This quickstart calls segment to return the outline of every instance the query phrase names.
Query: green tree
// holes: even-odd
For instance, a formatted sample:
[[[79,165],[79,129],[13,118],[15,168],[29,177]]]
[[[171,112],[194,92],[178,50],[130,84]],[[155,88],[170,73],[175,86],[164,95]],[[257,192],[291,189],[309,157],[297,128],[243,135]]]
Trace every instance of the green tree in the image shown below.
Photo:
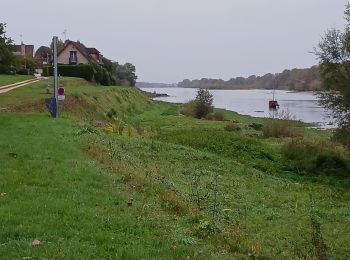
[[[0,23],[0,73],[10,73],[11,71],[11,66],[13,62],[14,58],[11,47],[12,42],[11,38],[7,37],[6,34],[5,27],[6,29],[6,24],[4,23]]]
[[[57,44],[57,52],[60,53],[63,49],[65,46],[65,44],[63,40],[62,39],[58,39]],[[50,45],[51,50],[53,50],[53,42],[51,42]]]
[[[198,118],[202,118],[209,114],[213,112],[213,96],[209,91],[208,89],[201,89],[200,87],[197,91],[197,94],[195,99],[196,109],[196,117]]]
[[[319,61],[319,68],[323,83],[322,84],[322,90],[319,94],[320,100],[320,104],[330,111],[333,118],[338,124],[337,136],[350,148],[350,5],[348,2],[344,13],[345,15],[346,25],[343,31],[332,29],[328,30],[322,38],[318,46],[314,51]]]
[[[15,71],[19,74],[32,75],[37,67],[37,61],[35,58],[27,56],[16,56],[13,62]]]

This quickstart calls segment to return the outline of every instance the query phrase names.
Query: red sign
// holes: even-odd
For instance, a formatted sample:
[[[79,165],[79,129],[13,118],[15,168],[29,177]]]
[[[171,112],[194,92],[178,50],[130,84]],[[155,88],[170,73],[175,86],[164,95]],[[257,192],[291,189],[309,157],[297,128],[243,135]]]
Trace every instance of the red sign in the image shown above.
[[[58,95],[64,95],[65,91],[63,87],[59,87],[58,90]]]

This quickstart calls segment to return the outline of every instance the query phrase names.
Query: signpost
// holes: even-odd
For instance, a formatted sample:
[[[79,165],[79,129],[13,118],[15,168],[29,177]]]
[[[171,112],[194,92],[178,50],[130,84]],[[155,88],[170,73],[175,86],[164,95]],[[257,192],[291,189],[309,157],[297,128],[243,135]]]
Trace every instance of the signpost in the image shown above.
[[[56,107],[56,112],[54,116],[52,117],[57,118],[58,114],[58,75],[57,58],[57,46],[58,38],[59,37],[55,36],[53,38],[53,57],[54,75],[54,95]]]
[[[51,115],[51,117],[56,118],[58,117],[58,91],[58,76],[57,57],[57,47],[58,37],[56,36],[54,36],[52,41],[53,45],[53,59],[54,79],[54,97],[52,98],[45,99],[45,103]],[[64,88],[63,90],[63,95],[64,93]]]

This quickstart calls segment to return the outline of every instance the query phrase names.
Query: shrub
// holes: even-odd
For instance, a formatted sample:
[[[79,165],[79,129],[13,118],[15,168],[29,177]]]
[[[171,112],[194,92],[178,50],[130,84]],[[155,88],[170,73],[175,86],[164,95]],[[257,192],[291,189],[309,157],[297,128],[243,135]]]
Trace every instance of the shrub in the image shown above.
[[[217,121],[224,121],[225,119],[225,118],[224,114],[217,112],[216,113],[212,113],[208,114],[205,118],[208,120]]]
[[[186,116],[188,116],[195,117],[196,113],[196,107],[197,105],[195,101],[191,101],[189,102],[184,104],[182,109],[181,109],[180,113]]]
[[[282,153],[285,158],[290,160],[291,167],[298,169],[298,171],[315,173],[318,174],[322,173],[328,175],[333,175],[345,177],[350,177],[349,170],[349,161],[346,156],[346,151],[341,147],[328,142],[314,141],[308,141],[301,139],[295,139],[283,145],[282,149]]]
[[[116,85],[117,83],[115,77],[112,76],[111,72],[109,72],[106,68],[99,65],[93,65],[94,74],[93,77],[94,81],[102,85],[108,86],[111,85]]]
[[[209,115],[208,114],[212,113],[214,108],[212,104],[213,102],[213,95],[206,89],[198,89],[197,91],[197,95],[195,99],[185,104],[184,105],[182,111],[181,109],[181,113],[187,116],[191,116],[197,118],[205,118]]]
[[[248,126],[251,128],[257,131],[261,131],[263,127],[263,124],[256,123],[252,123]]]
[[[196,105],[196,115],[194,115],[198,118],[203,118],[207,116],[208,114],[213,112],[213,95],[206,89],[201,89],[201,88],[197,90],[197,94],[195,99]]]
[[[241,127],[236,123],[235,122],[231,122],[225,126],[224,129],[225,130],[230,132],[235,131],[241,131]]]
[[[284,137],[299,137],[303,136],[303,132],[298,128],[297,123],[296,121],[275,119],[275,120],[272,119],[267,121],[264,125],[262,129],[263,133],[263,136],[268,138],[269,137],[279,138]]]
[[[109,119],[112,119],[115,115],[116,117],[117,113],[115,109],[113,108],[109,110],[106,115]]]

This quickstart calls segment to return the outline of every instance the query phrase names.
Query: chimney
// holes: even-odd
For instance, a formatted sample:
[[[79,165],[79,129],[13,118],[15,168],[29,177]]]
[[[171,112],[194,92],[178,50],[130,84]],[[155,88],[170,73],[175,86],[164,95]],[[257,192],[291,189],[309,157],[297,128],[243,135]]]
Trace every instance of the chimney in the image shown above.
[[[22,41],[21,43],[21,55],[24,56],[25,56],[26,52],[25,51],[25,45]]]

